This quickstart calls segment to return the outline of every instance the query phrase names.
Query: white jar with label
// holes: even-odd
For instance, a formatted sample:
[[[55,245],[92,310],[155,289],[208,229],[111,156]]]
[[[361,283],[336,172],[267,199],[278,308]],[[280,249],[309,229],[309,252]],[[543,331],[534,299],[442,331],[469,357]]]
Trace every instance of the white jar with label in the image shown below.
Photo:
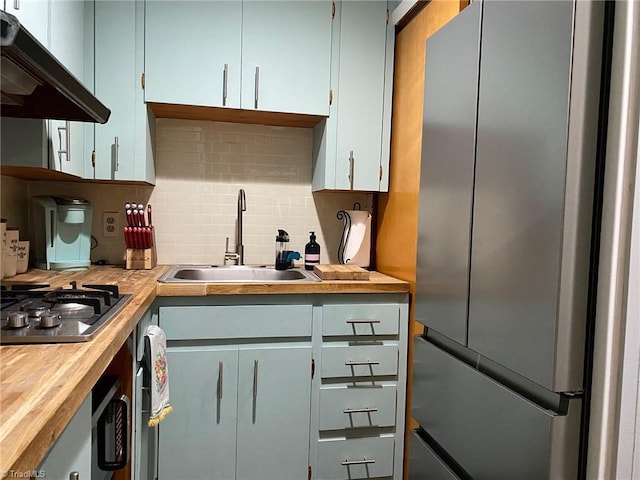
[[[19,230],[16,228],[8,227],[5,234],[4,268],[4,277],[11,277],[16,275],[17,271],[17,255],[19,236]]]

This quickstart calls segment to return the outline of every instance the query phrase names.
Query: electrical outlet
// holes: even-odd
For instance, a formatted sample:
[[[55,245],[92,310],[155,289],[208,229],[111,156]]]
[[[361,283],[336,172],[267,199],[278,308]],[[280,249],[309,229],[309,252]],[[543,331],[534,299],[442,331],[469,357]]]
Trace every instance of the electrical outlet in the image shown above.
[[[118,220],[118,212],[102,212],[102,231],[103,237],[116,237],[119,235]]]

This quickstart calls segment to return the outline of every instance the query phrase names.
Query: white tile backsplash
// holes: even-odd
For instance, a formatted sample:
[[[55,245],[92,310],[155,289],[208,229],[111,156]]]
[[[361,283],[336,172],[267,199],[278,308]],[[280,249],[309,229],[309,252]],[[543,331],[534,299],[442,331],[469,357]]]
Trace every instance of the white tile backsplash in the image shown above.
[[[156,187],[146,186],[16,180],[2,176],[2,216],[26,232],[21,237],[27,240],[28,197],[34,195],[70,195],[88,199],[93,205],[93,235],[97,243],[91,254],[92,260],[104,259],[112,263],[124,263],[124,237],[102,237],[102,211],[119,212],[120,227],[126,225],[123,204],[130,201],[152,204],[159,263],[223,264],[225,238],[229,237],[230,249],[234,249],[238,190],[242,187],[246,193],[247,210],[244,214],[245,264],[274,264],[275,240],[278,228],[286,230],[291,236],[291,249],[303,253],[311,231],[315,231],[321,248],[321,263],[337,262],[337,251],[343,225],[336,217],[337,210],[351,209],[355,201],[371,211],[372,195],[359,193],[311,192],[312,158],[312,129],[190,120],[157,119]]]
[[[229,237],[230,249],[234,249],[238,190],[242,187],[246,193],[247,210],[243,215],[245,258],[246,264],[273,264],[277,229],[282,228],[290,234],[292,250],[303,252],[311,230],[315,231],[321,246],[321,262],[337,262],[337,249],[343,225],[335,216],[338,210],[351,208],[355,201],[367,208],[371,200],[366,194],[311,193],[312,153],[312,129],[201,121],[158,119],[156,163],[157,181],[150,200],[154,207],[159,263],[219,264],[224,261],[225,237]]]

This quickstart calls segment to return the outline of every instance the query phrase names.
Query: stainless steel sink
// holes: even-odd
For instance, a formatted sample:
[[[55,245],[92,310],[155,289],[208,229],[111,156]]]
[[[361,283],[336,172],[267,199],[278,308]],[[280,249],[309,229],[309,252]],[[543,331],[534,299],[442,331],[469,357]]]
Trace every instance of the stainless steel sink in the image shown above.
[[[285,270],[276,270],[272,267],[262,266],[221,266],[175,265],[159,278],[158,282],[169,283],[269,283],[292,282],[310,282],[321,280],[311,272],[300,268]]]

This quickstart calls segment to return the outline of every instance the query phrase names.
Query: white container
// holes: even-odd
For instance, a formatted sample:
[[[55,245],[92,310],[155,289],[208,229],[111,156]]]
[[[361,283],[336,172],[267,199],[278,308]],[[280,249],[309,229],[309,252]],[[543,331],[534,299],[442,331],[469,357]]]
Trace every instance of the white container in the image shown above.
[[[30,241],[19,241],[17,245],[17,263],[16,270],[17,274],[24,273],[28,270],[29,258],[29,249]]]
[[[19,230],[14,228],[7,228],[5,235],[6,242],[4,254],[4,269],[3,273],[5,278],[15,276],[17,272],[17,253],[19,237]]]

